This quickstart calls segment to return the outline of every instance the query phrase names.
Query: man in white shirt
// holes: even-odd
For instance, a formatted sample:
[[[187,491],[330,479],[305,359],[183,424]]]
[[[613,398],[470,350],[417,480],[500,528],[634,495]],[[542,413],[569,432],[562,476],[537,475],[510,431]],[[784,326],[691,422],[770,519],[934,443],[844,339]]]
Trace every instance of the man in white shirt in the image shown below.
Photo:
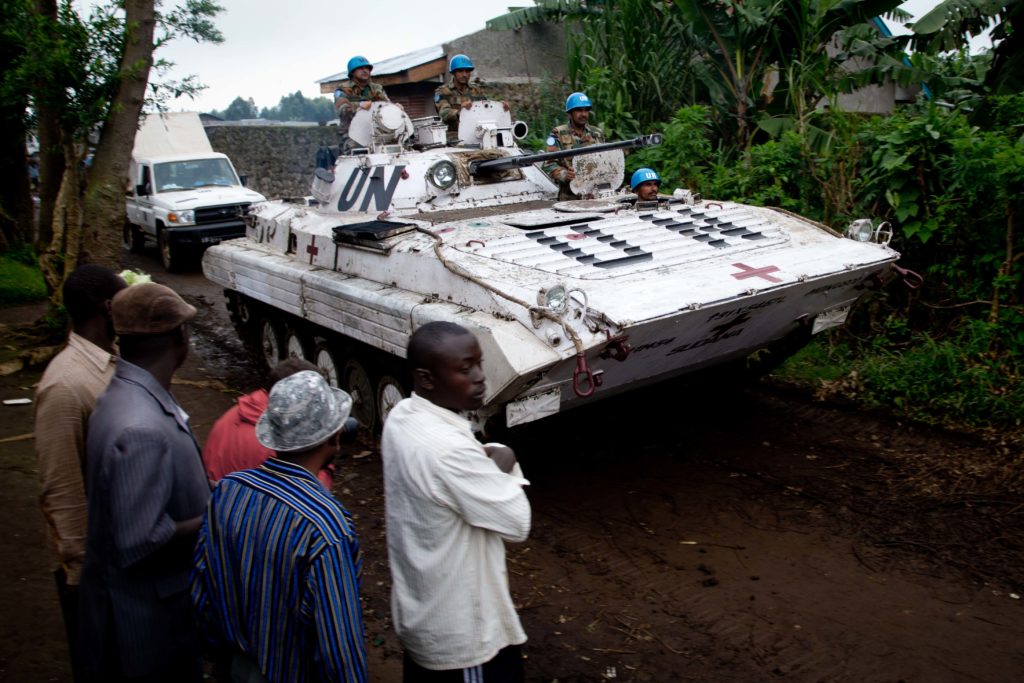
[[[396,631],[405,649],[404,682],[523,681],[523,665],[520,646],[527,639],[509,594],[504,541],[523,542],[529,534],[531,511],[523,486],[527,484],[511,449],[496,444],[482,445],[474,438],[469,422],[458,413],[481,407],[487,392],[479,343],[469,331],[453,323],[437,322],[422,326],[410,338],[407,355],[413,369],[414,395],[400,402],[387,417],[382,438],[389,559],[392,576],[392,615]]]

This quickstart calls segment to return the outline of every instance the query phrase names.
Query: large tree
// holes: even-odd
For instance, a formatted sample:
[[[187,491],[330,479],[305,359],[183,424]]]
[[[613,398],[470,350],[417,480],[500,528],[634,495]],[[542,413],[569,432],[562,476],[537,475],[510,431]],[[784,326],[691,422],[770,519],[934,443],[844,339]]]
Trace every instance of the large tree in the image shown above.
[[[15,12],[5,12],[0,21],[6,35],[12,25],[21,27],[23,44],[3,76],[3,86],[16,85],[25,96],[20,105],[22,121],[39,125],[41,152],[53,154],[59,149],[64,162],[41,166],[41,187],[60,187],[55,196],[41,192],[40,218],[48,222],[40,228],[40,261],[49,289],[58,295],[64,278],[79,262],[86,261],[117,267],[121,258],[121,236],[124,223],[124,187],[139,119],[147,97],[159,103],[173,92],[189,92],[196,87],[190,78],[181,83],[151,83],[152,71],[165,71],[171,64],[154,60],[154,52],[176,36],[218,42],[222,39],[211,20],[222,9],[211,0],[183,0],[165,11],[158,0],[112,0],[94,7],[86,18],[67,0],[4,0]],[[87,175],[82,171],[91,140],[96,142]]]

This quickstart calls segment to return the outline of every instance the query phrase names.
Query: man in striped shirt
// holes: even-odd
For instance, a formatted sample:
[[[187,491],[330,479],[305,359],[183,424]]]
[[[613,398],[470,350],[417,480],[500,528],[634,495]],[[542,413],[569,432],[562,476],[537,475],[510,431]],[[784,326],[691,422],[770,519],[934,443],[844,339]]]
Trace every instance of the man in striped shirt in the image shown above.
[[[351,407],[351,398],[343,391],[331,388],[319,373],[305,370],[279,381],[270,391],[267,409],[256,425],[257,439],[277,454],[257,468],[227,475],[215,489],[200,531],[192,577],[192,600],[200,627],[210,644],[230,662],[230,680],[279,683],[332,682],[361,682],[366,680],[364,633],[358,590],[361,557],[350,514],[317,480],[316,473],[337,455],[341,439]]]

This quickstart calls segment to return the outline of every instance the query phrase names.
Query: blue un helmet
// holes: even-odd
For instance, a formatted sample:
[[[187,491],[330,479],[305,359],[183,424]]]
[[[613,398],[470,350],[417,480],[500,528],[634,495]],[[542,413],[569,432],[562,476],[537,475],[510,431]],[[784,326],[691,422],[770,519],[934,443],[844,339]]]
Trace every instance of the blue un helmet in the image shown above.
[[[586,94],[581,92],[574,92],[567,98],[565,108],[566,112],[569,112],[577,108],[592,108],[592,102]]]
[[[634,190],[641,184],[648,181],[654,181],[661,185],[661,180],[658,174],[653,170],[649,168],[640,168],[632,174],[630,185],[632,190]]]
[[[474,70],[474,65],[468,56],[464,54],[457,54],[451,58],[449,66],[449,72],[453,72],[458,69],[463,69]]]
[[[349,74],[356,69],[362,67],[368,67],[372,72],[372,65],[364,56],[354,56],[348,61],[347,70]]]

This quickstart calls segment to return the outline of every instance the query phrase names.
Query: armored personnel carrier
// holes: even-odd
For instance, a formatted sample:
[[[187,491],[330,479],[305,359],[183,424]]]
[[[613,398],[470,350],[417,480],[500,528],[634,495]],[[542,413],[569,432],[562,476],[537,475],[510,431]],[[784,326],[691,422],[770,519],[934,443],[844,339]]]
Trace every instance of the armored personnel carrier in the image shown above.
[[[245,237],[210,247],[202,262],[206,277],[224,287],[233,322],[271,366],[289,354],[311,359],[354,398],[354,415],[366,426],[379,426],[391,407],[410,392],[410,380],[404,357],[408,337],[419,325],[436,320],[454,321],[472,330],[480,341],[488,383],[486,403],[472,418],[515,426],[676,376],[765,354],[783,357],[818,332],[843,323],[853,303],[901,273],[885,227],[856,221],[844,236],[824,226],[780,210],[703,199],[681,189],[647,204],[617,191],[623,180],[623,148],[659,143],[657,135],[561,152],[525,154],[515,142],[526,131],[498,103],[482,102],[462,112],[458,146],[448,145],[444,125],[434,118],[411,120],[395,104],[379,103],[355,116],[349,134],[359,148],[314,176],[311,198],[298,203],[271,201],[252,206]],[[586,199],[556,203],[557,187],[536,165],[554,158],[570,158],[577,175],[571,188]]]

